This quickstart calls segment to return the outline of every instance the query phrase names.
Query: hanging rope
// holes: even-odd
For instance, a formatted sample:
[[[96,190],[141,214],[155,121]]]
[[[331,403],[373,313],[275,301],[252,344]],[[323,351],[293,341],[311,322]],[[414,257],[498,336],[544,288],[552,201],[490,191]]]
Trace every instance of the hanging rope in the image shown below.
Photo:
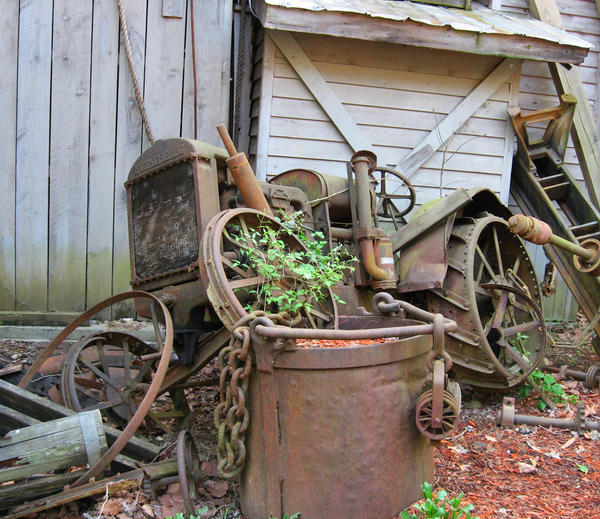
[[[135,72],[132,55],[130,43],[125,14],[122,2],[122,0],[117,0],[122,35],[125,48],[128,66],[131,76],[136,99],[142,119],[148,140],[152,144],[154,144],[155,140],[149,123],[139,85]]]

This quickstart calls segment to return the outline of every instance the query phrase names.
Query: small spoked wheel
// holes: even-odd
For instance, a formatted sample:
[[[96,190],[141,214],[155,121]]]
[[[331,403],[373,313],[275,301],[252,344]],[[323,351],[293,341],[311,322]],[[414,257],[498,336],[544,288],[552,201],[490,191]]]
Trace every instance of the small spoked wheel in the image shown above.
[[[157,358],[143,359],[144,356],[155,354],[156,350],[134,336],[126,333],[114,332],[101,332],[88,336],[71,346],[67,352],[61,376],[61,393],[66,406],[77,411],[84,411],[98,409],[120,423],[128,421],[137,409],[135,393],[144,393],[145,387],[151,382]]]
[[[432,440],[439,440],[447,438],[451,435],[456,428],[460,412],[460,404],[450,392],[444,390],[443,395],[441,415],[441,423],[437,425],[434,424],[433,415],[433,390],[429,389],[422,394],[417,401],[416,414],[416,424],[418,429],[422,435]]]
[[[416,199],[416,192],[411,182],[403,175],[399,172],[391,168],[382,166],[378,166],[372,174],[377,183],[375,188],[376,200],[376,218],[393,222],[396,228],[401,224],[405,224],[406,222],[403,217],[413,209]]]
[[[187,514],[194,515],[196,512],[194,505],[194,501],[198,496],[197,485],[201,478],[201,464],[195,443],[191,434],[188,430],[181,430],[178,436],[177,447],[177,458],[179,478],[184,507]]]

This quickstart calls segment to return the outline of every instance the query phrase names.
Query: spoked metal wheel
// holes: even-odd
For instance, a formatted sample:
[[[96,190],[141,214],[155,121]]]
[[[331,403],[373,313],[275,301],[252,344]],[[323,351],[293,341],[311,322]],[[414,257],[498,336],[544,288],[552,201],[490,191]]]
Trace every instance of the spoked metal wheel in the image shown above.
[[[171,317],[167,308],[155,295],[142,291],[132,291],[115,295],[97,304],[82,314],[61,331],[53,341],[47,346],[25,374],[19,384],[21,388],[26,388],[43,364],[63,341],[77,328],[101,311],[119,302],[134,298],[150,299],[160,313],[160,322],[165,324],[164,339],[157,335],[158,350],[151,354],[156,362],[151,382],[144,388],[145,390],[138,403],[136,408],[119,436],[96,464],[90,467],[86,473],[73,483],[71,487],[77,487],[100,475],[121,451],[141,425],[149,412],[153,403],[159,394],[171,359],[173,344],[173,327]],[[140,370],[144,369],[140,365]],[[109,401],[113,399],[109,396]]]
[[[201,263],[201,273],[207,288],[207,293],[215,311],[226,327],[231,330],[236,323],[251,312],[259,310],[269,313],[278,313],[278,308],[274,305],[266,305],[260,295],[261,288],[265,282],[265,277],[256,271],[248,259],[249,249],[257,250],[266,255],[269,249],[268,243],[258,246],[251,236],[254,230],[265,226],[275,230],[281,229],[282,223],[256,210],[242,208],[224,211],[215,216],[208,224],[202,243],[203,259]],[[310,281],[283,270],[273,289],[277,291],[292,290],[299,294],[305,293],[306,302],[310,303],[310,309],[301,308],[297,314],[289,316],[290,324],[297,327],[318,328],[334,328],[337,323],[336,307],[331,290],[327,289],[322,300],[315,300],[310,294]],[[294,235],[282,233],[279,238],[284,242],[285,251],[289,254],[307,249]],[[279,269],[278,260],[274,258],[271,265],[275,269]]]
[[[378,165],[372,174],[377,183],[375,187],[376,201],[376,218],[380,221],[391,221],[397,230],[401,224],[405,224],[406,220],[403,217],[413,209],[416,199],[416,192],[411,182],[399,172],[391,168]]]
[[[77,411],[99,409],[108,420],[118,426],[127,423],[136,412],[148,386],[152,383],[160,355],[155,348],[130,334],[118,332],[100,332],[86,337],[69,348],[66,355],[61,375],[61,393],[66,406]],[[183,399],[179,410],[173,411],[171,402],[154,402],[147,415],[146,425],[150,425],[150,421],[165,431],[170,431],[169,421],[174,418],[183,419],[188,408]]]
[[[465,218],[456,220],[448,246],[448,271],[442,288],[431,290],[428,295],[429,310],[440,313],[458,323],[458,330],[450,334],[445,347],[454,360],[454,373],[460,380],[482,388],[498,389],[509,388],[522,382],[541,361],[546,347],[546,329],[540,306],[540,292],[532,264],[521,240],[511,233],[504,219],[493,216],[486,216],[478,219]]]

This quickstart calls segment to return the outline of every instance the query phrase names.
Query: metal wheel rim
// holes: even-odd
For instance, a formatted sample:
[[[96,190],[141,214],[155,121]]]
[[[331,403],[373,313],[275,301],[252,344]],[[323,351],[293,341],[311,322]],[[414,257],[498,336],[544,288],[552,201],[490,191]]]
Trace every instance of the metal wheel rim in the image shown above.
[[[438,433],[433,432],[435,428],[431,427],[432,417],[433,390],[429,389],[422,394],[417,401],[416,414],[415,420],[417,427],[422,435],[432,440],[440,440],[449,437],[456,428],[458,419],[460,412],[459,406],[452,394],[446,391],[443,392],[442,422],[443,426]]]
[[[476,219],[468,218],[457,219],[452,230],[448,253],[449,267],[441,289],[431,291],[428,297],[430,310],[437,311],[456,321],[459,327],[456,333],[449,334],[446,349],[452,356],[456,367],[454,371],[460,380],[478,387],[493,389],[502,389],[516,385],[526,378],[543,357],[546,345],[545,323],[539,309],[540,291],[532,264],[521,240],[510,232],[505,221],[497,216],[484,216]],[[511,300],[518,298],[528,306],[535,319],[540,321],[539,328],[527,341],[526,348],[530,353],[530,366],[525,369],[521,366],[515,367],[516,362],[512,361],[506,365],[495,355],[500,351],[494,336],[489,340],[486,324],[493,313],[492,293],[481,286],[491,283],[499,286],[495,288],[496,292],[504,290],[510,295]],[[521,289],[521,283],[526,287],[532,298]]]
[[[187,514],[192,515],[195,513],[194,505],[193,501],[198,495],[196,483],[200,476],[200,462],[195,443],[189,430],[181,430],[178,436],[177,445],[177,460],[179,477],[184,507]]]
[[[218,214],[209,222],[202,240],[202,251],[201,274],[207,288],[207,294],[216,313],[228,329],[232,330],[234,325],[249,314],[234,291],[235,288],[255,286],[259,283],[247,284],[259,278],[240,273],[240,269],[235,270],[230,261],[223,256],[224,248],[235,244],[226,238],[226,226],[236,220],[245,222],[244,226],[260,219],[261,223],[267,222],[272,225],[277,226],[281,225],[278,221],[259,211],[251,209],[239,208],[224,211]],[[329,323],[323,327],[337,328],[337,311],[332,292],[329,288],[328,294],[323,307],[324,311],[319,313],[329,318]],[[295,236],[291,235],[285,237],[284,241],[289,246],[297,247],[293,250],[307,250]],[[306,318],[311,320],[311,315]],[[311,314],[318,311],[315,309]]]

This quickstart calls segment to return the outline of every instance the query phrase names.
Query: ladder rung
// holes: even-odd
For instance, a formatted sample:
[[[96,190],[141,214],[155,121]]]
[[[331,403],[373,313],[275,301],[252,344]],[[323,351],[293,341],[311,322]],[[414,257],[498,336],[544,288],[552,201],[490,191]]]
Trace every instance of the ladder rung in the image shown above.
[[[576,236],[578,236],[599,230],[600,230],[600,222],[594,221],[570,227],[570,231]]]
[[[600,231],[598,232],[594,232],[589,234],[581,235],[577,236],[578,241],[581,242],[588,239],[592,238],[597,240],[600,241]]]
[[[543,188],[544,191],[551,200],[562,200],[566,195],[568,191],[570,184],[569,182],[565,182],[553,185]]]
[[[539,178],[538,181],[539,183],[543,188],[551,186],[565,181],[565,175],[563,174],[555,174],[557,175],[553,175],[545,177]]]

